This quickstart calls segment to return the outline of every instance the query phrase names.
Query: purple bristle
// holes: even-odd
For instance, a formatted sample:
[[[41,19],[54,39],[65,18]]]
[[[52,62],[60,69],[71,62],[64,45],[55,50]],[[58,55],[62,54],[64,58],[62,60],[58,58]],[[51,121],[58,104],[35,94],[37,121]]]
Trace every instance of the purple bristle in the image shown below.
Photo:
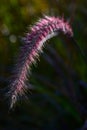
[[[49,39],[53,37],[58,35],[61,32],[66,35],[69,35],[71,38],[73,35],[73,33],[71,28],[67,21],[66,23],[62,17],[62,19],[54,17],[45,16],[45,17],[39,20],[31,29],[30,33],[27,33],[24,39],[25,44],[24,45],[21,49],[17,64],[15,67],[12,79],[10,86],[10,90],[9,92],[11,97],[10,101],[11,100],[10,108],[14,107],[13,106],[16,102],[18,97],[24,95],[27,90],[27,88],[26,83],[28,70],[30,70],[32,63],[34,63],[39,56],[39,53],[42,52],[42,48],[43,48],[45,42]]]

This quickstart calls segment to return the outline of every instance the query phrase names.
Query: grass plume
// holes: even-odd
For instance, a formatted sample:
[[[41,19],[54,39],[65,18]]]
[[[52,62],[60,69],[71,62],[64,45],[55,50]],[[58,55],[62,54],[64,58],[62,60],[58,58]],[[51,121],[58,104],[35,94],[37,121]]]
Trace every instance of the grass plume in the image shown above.
[[[28,87],[26,84],[27,77],[28,73],[29,70],[30,72],[31,66],[35,61],[36,63],[36,59],[39,58],[39,54],[41,53],[44,46],[44,44],[47,40],[52,38],[52,37],[56,36],[61,32],[65,35],[71,37],[73,37],[73,34],[72,29],[68,22],[66,21],[62,18],[57,17],[53,17],[45,16],[45,17],[41,19],[32,27],[30,32],[28,32],[24,38],[24,44],[21,48],[17,63],[15,66],[13,74],[11,81],[9,93],[10,101],[10,108],[12,108],[16,102],[19,96],[20,98],[23,94],[24,96],[26,91],[27,91]]]

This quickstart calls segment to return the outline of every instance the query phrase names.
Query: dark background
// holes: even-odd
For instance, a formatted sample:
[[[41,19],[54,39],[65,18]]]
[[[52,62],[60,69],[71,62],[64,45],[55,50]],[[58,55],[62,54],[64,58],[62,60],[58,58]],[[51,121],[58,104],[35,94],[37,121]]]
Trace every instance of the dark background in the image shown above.
[[[34,66],[32,66],[32,73],[29,78],[29,82],[31,86],[30,91],[32,92],[27,94],[28,100],[21,99],[20,103],[19,101],[14,109],[10,111],[8,105],[9,101],[5,97],[9,82],[9,78],[15,62],[15,58],[18,55],[19,49],[22,44],[21,37],[23,37],[27,31],[29,26],[34,24],[38,19],[44,15],[64,17],[66,20],[70,21],[74,32],[74,37],[77,42],[79,46],[83,51],[86,56],[87,54],[87,0],[0,0],[0,94],[0,130],[59,130],[79,130],[83,129],[85,123],[86,125],[87,111],[87,81],[87,65],[84,60],[79,50],[74,43],[67,40],[63,37],[56,37],[46,42],[48,43],[44,49],[44,53],[40,57],[40,61]]]

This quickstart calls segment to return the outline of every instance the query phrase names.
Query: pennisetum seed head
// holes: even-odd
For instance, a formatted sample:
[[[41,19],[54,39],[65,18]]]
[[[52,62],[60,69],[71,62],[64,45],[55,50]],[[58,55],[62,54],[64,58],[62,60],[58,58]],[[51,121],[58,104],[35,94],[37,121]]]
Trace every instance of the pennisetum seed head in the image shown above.
[[[16,102],[18,98],[19,97],[25,94],[25,91],[27,91],[28,87],[26,84],[27,76],[29,70],[30,72],[31,65],[37,61],[35,60],[39,58],[39,54],[41,53],[43,48],[46,41],[51,38],[58,35],[61,31],[64,35],[71,37],[73,37],[73,32],[71,27],[68,22],[66,22],[63,18],[53,17],[45,16],[45,17],[41,19],[32,27],[30,32],[28,32],[24,38],[24,44],[21,48],[17,63],[14,68],[14,70],[10,86],[9,94],[10,98],[10,108],[12,108]]]

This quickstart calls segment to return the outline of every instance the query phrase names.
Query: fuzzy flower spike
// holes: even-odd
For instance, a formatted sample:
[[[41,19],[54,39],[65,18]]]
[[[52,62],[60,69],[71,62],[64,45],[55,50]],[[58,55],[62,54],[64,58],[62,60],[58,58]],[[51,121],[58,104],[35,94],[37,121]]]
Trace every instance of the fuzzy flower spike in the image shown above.
[[[73,33],[71,27],[68,22],[65,22],[63,18],[61,19],[57,17],[53,17],[45,16],[45,17],[41,19],[32,27],[30,32],[26,34],[25,39],[24,37],[24,42],[25,44],[21,48],[18,60],[13,73],[12,80],[11,80],[9,93],[10,97],[10,108],[12,108],[16,102],[18,98],[19,97],[24,95],[27,90],[28,86],[26,84],[27,77],[28,73],[28,69],[30,72],[30,70],[32,63],[34,63],[39,56],[39,55],[42,51],[44,44],[47,40],[53,37],[58,35],[61,31],[64,35],[70,36],[68,37],[73,37]]]

